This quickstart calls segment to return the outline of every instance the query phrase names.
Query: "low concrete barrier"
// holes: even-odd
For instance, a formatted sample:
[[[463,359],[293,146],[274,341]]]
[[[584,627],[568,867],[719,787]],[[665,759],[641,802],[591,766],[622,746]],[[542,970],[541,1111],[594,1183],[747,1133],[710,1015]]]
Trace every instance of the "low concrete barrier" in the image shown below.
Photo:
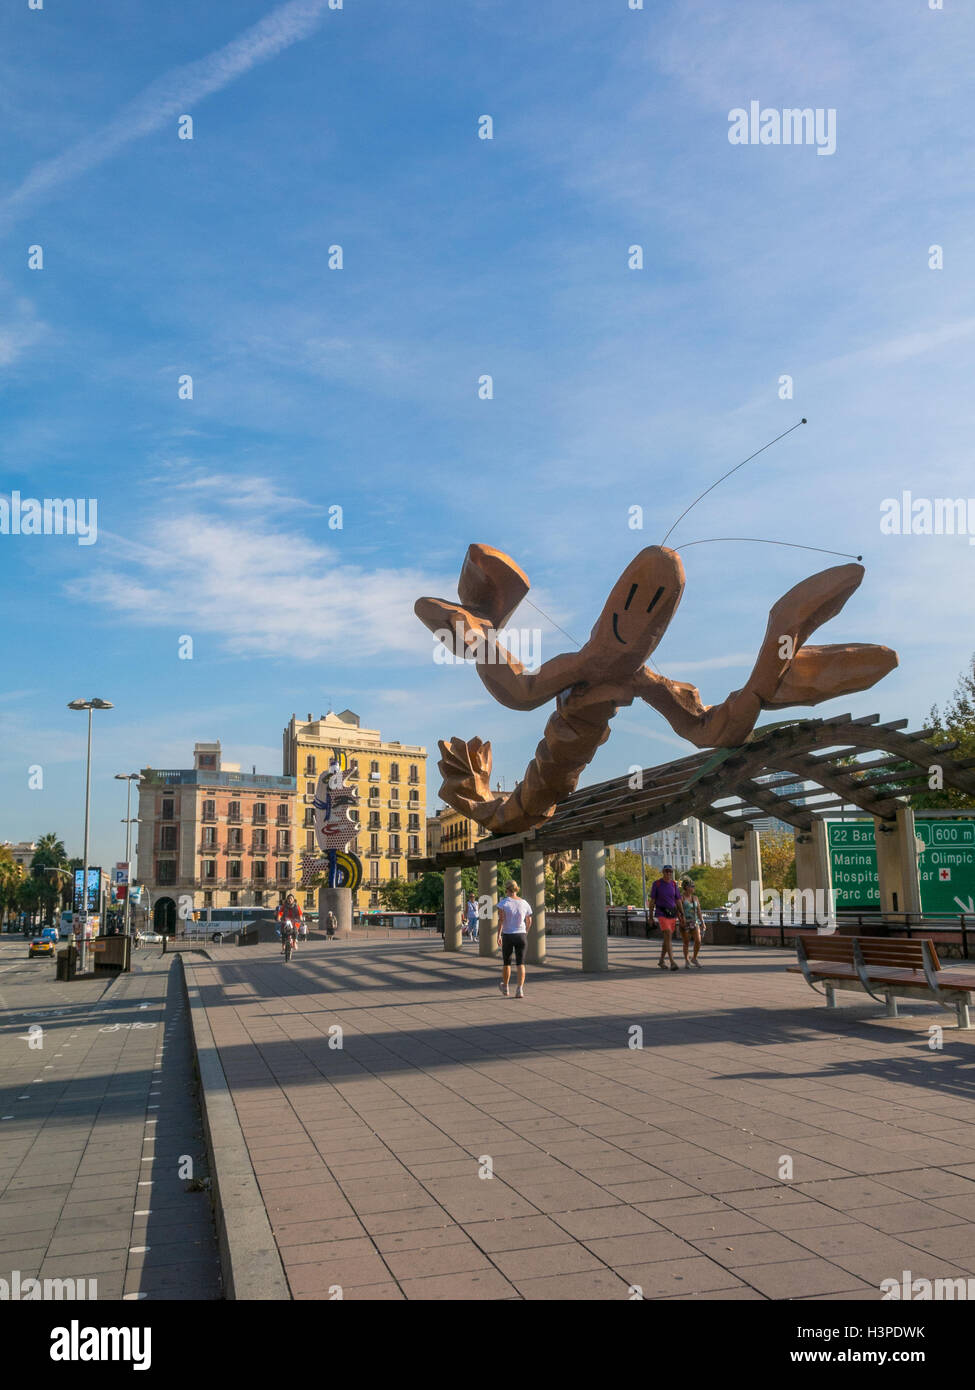
[[[290,1291],[230,1092],[198,988],[190,979],[180,956],[185,993],[189,1007],[211,1181],[219,1253],[226,1297],[235,1300],[290,1300]]]

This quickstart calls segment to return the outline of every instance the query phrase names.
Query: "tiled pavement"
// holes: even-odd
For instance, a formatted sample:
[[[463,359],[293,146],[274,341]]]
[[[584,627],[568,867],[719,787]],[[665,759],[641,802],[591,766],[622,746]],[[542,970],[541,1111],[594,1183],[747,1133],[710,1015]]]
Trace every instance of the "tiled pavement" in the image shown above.
[[[10,1281],[16,1269],[22,1278],[97,1280],[97,1298],[219,1298],[221,1293],[200,1124],[192,1083],[191,1041],[178,962],[144,950],[136,954],[136,971],[109,984],[103,979],[56,983],[52,961],[27,959],[22,937],[0,939],[0,1278]],[[181,1157],[192,1158],[198,1192],[179,1176]],[[32,1025],[44,1030],[29,1042]]]
[[[272,946],[186,963],[203,997],[293,1297],[363,1299],[627,1299],[635,1286],[654,1299],[879,1299],[882,1278],[975,1275],[975,1045],[937,1008],[907,1005],[900,1020],[888,1020],[870,1000],[827,1015],[822,998],[786,971],[787,952],[725,948],[708,951],[702,972],[658,973],[651,943],[613,939],[608,976],[581,975],[578,941],[555,940],[545,969],[530,969],[526,999],[500,997],[495,965],[472,954],[446,956],[438,943],[309,943],[289,966]],[[944,1027],[942,1050],[929,1047],[931,1024]]]

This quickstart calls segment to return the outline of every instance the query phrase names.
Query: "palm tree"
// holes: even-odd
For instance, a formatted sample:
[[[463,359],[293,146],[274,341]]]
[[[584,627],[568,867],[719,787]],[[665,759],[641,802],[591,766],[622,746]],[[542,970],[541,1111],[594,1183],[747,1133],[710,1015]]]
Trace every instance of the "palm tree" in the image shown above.
[[[0,927],[8,914],[15,907],[19,886],[25,877],[22,868],[14,861],[12,851],[9,846],[0,846]]]
[[[38,880],[41,898],[44,902],[47,922],[51,924],[55,907],[61,898],[69,875],[66,851],[63,841],[54,831],[40,836],[31,863],[31,873]]]

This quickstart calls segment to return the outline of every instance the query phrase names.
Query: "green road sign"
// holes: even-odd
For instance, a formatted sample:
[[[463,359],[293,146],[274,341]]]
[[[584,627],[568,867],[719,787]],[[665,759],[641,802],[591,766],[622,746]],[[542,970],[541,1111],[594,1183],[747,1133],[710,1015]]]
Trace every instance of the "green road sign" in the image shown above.
[[[827,829],[833,888],[837,910],[859,911],[880,909],[880,901],[874,826],[873,820],[852,820],[843,822],[828,822]]]
[[[915,832],[925,847],[919,858],[921,905],[924,913],[954,915],[964,912],[975,916],[975,819],[915,818]],[[837,910],[853,911],[877,910],[880,904],[873,820],[851,820],[843,822],[828,822],[828,843]]]
[[[919,859],[922,907],[925,912],[950,914],[975,913],[975,821],[940,819],[924,820],[916,819],[915,827],[918,837],[924,841],[925,848]]]

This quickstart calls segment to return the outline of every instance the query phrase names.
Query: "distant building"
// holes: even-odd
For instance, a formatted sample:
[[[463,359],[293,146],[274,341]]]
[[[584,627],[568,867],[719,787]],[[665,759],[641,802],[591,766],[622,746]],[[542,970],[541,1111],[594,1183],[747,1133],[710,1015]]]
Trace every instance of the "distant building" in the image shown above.
[[[644,837],[642,847],[647,863],[660,868],[664,863],[673,865],[676,876],[685,873],[693,864],[706,864],[710,862],[709,855],[707,829],[703,822],[690,816],[672,826]],[[619,847],[634,850],[638,855],[641,851],[641,839],[634,839]]]
[[[434,816],[427,816],[426,821],[427,845],[426,854],[433,858],[437,853],[469,849],[476,843],[490,835],[489,831],[470,818],[451,807],[440,807]]]
[[[359,716],[349,709],[302,720],[293,715],[283,734],[283,771],[297,783],[296,815],[302,818],[296,828],[301,853],[315,851],[312,823],[312,804],[318,775],[327,768],[333,749],[341,749],[348,757],[347,783],[360,792],[356,815],[362,828],[351,848],[363,861],[363,883],[357,895],[358,905],[379,906],[378,889],[386,882],[408,876],[406,860],[426,855],[426,748],[383,739],[379,730],[361,728]]]
[[[136,881],[148,889],[156,926],[169,930],[188,911],[230,906],[275,906],[284,892],[296,889],[294,826],[296,789],[294,777],[241,773],[239,765],[222,762],[220,742],[195,744],[193,769],[168,770],[143,768],[139,791],[139,822]]]
[[[772,815],[767,815],[751,820],[752,827],[759,831],[793,834],[794,828],[790,823]],[[806,789],[805,781],[800,780],[787,783],[778,783],[772,790],[775,795],[787,796],[795,804],[804,805],[802,794]],[[782,774],[775,773],[756,778],[758,783],[767,783],[777,778]]]
[[[14,863],[20,866],[26,873],[30,871],[31,862],[38,846],[33,842],[2,842],[2,847],[10,851]]]

